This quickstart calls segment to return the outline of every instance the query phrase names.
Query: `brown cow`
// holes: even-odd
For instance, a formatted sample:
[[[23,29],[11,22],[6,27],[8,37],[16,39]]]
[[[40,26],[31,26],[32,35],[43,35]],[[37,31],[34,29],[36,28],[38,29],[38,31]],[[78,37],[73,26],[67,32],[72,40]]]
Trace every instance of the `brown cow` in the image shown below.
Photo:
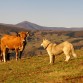
[[[23,45],[24,39],[23,38],[15,36],[5,35],[1,38],[1,51],[3,55],[3,61],[6,62],[6,53],[8,48],[9,50],[12,49],[10,50],[14,49],[16,53],[16,61],[18,58],[18,53],[19,49],[21,52],[23,49],[23,47],[24,43]]]
[[[16,35],[6,35],[6,34],[1,38],[2,43],[1,43],[2,45],[1,44],[2,52],[1,52],[1,56],[0,57],[1,57],[1,62],[4,59],[4,63],[6,60],[5,57],[8,50],[10,49],[15,49],[16,52],[16,61],[18,57],[18,49],[20,49],[20,54],[21,54],[26,44],[26,37],[29,36],[29,32],[23,32],[24,31],[18,33],[18,37]],[[22,49],[19,48],[20,45],[22,45]],[[9,59],[8,55],[7,55],[7,58]],[[9,47],[6,46],[9,45]],[[21,55],[20,55],[20,58],[21,58]],[[6,43],[5,41],[7,41]],[[19,44],[17,45],[17,44]],[[15,46],[17,46],[15,47]],[[3,56],[3,55],[5,55]],[[14,42],[15,41],[15,42]],[[8,50],[7,49],[8,49]],[[3,57],[3,58],[2,58]]]

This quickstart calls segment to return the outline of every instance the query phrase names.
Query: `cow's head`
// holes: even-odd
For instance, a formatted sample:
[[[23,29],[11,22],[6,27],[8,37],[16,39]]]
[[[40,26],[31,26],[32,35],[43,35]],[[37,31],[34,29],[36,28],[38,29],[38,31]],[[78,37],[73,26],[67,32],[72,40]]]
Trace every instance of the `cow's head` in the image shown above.
[[[27,37],[30,35],[29,32],[19,32],[18,35],[25,40],[26,40],[26,36]]]

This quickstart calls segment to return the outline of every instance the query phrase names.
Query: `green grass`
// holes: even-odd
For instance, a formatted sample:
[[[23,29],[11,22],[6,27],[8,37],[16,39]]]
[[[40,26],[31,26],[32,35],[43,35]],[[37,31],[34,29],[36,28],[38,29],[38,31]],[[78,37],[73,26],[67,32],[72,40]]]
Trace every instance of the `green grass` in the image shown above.
[[[57,56],[56,59],[55,63],[53,64],[49,64],[49,59],[48,55],[40,56],[35,56],[28,58],[22,59],[17,61],[13,60],[11,60],[5,63],[1,62],[0,65],[0,83],[83,83],[83,51],[81,50],[77,50],[76,52],[78,56],[77,60],[76,58],[75,60],[72,56],[71,59],[70,58],[69,62],[65,62],[64,59],[65,61],[65,57],[63,53],[61,56]]]

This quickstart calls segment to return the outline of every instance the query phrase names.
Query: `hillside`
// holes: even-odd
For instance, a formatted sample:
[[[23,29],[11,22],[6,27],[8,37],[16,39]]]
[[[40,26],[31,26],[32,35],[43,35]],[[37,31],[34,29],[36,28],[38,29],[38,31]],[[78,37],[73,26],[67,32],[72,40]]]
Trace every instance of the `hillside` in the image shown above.
[[[76,50],[76,52],[78,56],[77,60],[76,58],[75,60],[72,56],[71,59],[70,58],[69,62],[66,62],[64,61],[65,57],[63,54],[59,56],[56,57],[56,60],[54,64],[52,65],[53,64],[49,64],[49,58],[47,54],[44,54],[44,56],[40,56],[42,55],[38,56],[28,57],[24,59],[19,60],[17,61],[13,59],[14,60],[11,60],[4,64],[5,63],[0,63],[0,83],[83,83],[83,55],[82,57],[83,53],[82,50],[78,51],[80,50]]]
[[[72,27],[68,28],[64,27],[51,27],[41,26],[37,24],[27,21],[25,21],[15,24],[8,24],[0,23],[0,26],[4,26],[8,27],[19,28],[29,30],[34,30],[32,31],[36,30],[34,31],[39,30],[45,31],[43,30],[47,31],[48,29],[48,31],[50,30],[54,31],[52,30],[57,31],[83,31],[83,27]]]
[[[25,28],[31,30],[55,30],[64,31],[62,30],[67,31],[79,31],[83,30],[83,27],[76,27],[72,28],[74,27],[70,28],[60,27],[51,27],[41,26],[37,24],[26,21],[22,21],[24,22],[21,22],[15,25],[16,26],[23,28]]]

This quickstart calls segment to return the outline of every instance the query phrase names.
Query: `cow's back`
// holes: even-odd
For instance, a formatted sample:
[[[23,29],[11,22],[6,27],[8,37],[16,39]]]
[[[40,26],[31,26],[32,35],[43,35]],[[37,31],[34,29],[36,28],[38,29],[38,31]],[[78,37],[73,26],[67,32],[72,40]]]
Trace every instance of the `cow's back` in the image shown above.
[[[13,49],[14,48],[20,48],[18,47],[22,46],[22,42],[23,42],[20,37],[7,35],[4,35],[1,39],[1,45],[2,49],[5,48]]]

